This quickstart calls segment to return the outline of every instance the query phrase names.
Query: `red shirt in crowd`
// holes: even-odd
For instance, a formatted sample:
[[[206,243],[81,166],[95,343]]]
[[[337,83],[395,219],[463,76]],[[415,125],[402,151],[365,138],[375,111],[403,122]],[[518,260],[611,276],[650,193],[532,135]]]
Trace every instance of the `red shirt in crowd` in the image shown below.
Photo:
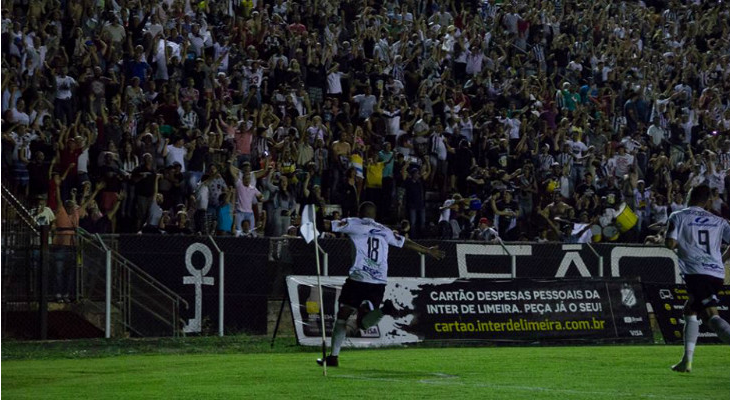
[[[303,24],[294,22],[296,23],[294,23],[290,24],[288,28],[291,32],[298,34],[306,34],[307,32],[306,28]]]
[[[64,173],[71,163],[78,165],[78,159],[80,155],[84,150],[76,146],[67,144],[67,146],[60,152],[59,165],[59,173]],[[77,172],[77,168],[71,168],[68,173],[68,177],[72,177],[76,176]]]

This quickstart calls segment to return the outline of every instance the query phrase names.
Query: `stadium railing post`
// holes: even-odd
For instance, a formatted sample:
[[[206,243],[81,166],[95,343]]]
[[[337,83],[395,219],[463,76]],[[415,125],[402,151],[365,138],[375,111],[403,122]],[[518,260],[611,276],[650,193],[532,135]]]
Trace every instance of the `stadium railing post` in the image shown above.
[[[224,292],[225,261],[224,252],[221,250],[212,236],[213,235],[208,235],[211,242],[218,252],[219,266],[219,320],[218,333],[219,337],[224,337],[224,313],[225,301]]]
[[[423,254],[419,254],[420,258],[420,276],[421,278],[425,278],[426,276],[426,272],[425,274],[426,268],[426,262],[425,255]]]
[[[112,253],[104,241],[99,234],[94,235],[105,252],[105,326],[104,330],[106,339],[111,338],[111,314],[112,292]]]
[[[39,337],[42,341],[47,339],[48,326],[47,324],[48,316],[48,275],[47,277],[49,260],[49,241],[50,225],[42,225],[40,228],[40,239],[41,255],[38,278],[39,290]]]
[[[105,252],[106,285],[105,286],[105,338],[107,339],[111,338],[111,313],[112,291],[112,254],[111,250],[107,248]]]
[[[511,259],[511,275],[514,280],[516,277],[516,256],[511,254],[510,253]]]

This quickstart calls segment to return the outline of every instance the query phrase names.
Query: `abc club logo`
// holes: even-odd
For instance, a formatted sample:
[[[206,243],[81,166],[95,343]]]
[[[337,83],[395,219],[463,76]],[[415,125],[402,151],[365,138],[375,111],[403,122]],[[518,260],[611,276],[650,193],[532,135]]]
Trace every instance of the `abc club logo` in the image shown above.
[[[637,300],[633,289],[628,284],[624,284],[621,290],[621,294],[622,304],[629,308],[633,307],[637,304]]]

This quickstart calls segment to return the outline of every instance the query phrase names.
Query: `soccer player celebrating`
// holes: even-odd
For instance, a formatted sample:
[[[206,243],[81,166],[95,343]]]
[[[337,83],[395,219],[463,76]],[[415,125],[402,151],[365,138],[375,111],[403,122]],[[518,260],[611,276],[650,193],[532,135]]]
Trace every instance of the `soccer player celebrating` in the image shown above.
[[[359,214],[361,218],[349,218],[331,222],[331,231],[347,234],[352,242],[356,252],[354,263],[349,271],[349,275],[342,289],[339,299],[339,309],[331,338],[331,353],[326,359],[327,366],[338,366],[338,356],[346,335],[346,321],[354,312],[358,313],[358,327],[364,330],[377,324],[383,315],[392,315],[396,312],[392,300],[386,300],[380,308],[387,281],[388,261],[388,246],[404,247],[441,260],[445,254],[436,246],[428,248],[396,234],[389,228],[375,222],[376,206],[371,202],[365,202],[360,205]],[[323,366],[324,360],[318,358],[317,363]]]
[[[684,332],[684,356],[678,364],[672,366],[672,370],[679,372],[690,372],[694,350],[699,334],[698,314],[718,336],[724,342],[730,344],[730,324],[718,315],[717,306],[718,302],[717,293],[721,290],[724,280],[724,263],[730,256],[730,248],[721,254],[721,242],[730,243],[730,225],[728,221],[707,211],[710,203],[710,188],[706,185],[701,185],[692,189],[689,195],[687,208],[672,213],[669,219],[665,245],[670,249],[677,249],[680,269],[686,283],[689,297],[684,310],[685,321]]]

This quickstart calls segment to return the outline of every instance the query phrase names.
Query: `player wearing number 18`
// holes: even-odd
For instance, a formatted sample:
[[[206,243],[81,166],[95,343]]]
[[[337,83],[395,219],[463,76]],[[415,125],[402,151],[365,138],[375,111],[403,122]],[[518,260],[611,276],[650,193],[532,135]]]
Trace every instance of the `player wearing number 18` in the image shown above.
[[[730,246],[722,255],[721,250],[722,242],[730,243],[730,225],[728,221],[707,211],[710,204],[710,188],[704,184],[691,189],[687,208],[672,213],[668,221],[668,227],[665,244],[669,249],[676,249],[681,272],[686,283],[689,298],[685,306],[684,314],[685,318],[684,335],[684,355],[681,361],[671,368],[678,372],[690,372],[692,367],[692,359],[699,332],[698,315],[718,336],[724,342],[730,344],[730,324],[719,316],[717,309],[718,301],[717,294],[722,288],[725,273],[724,262],[730,258]]]
[[[346,335],[346,321],[354,312],[358,313],[357,321],[359,329],[367,329],[377,324],[384,314],[392,315],[395,311],[392,301],[386,300],[380,309],[387,281],[388,263],[388,246],[403,247],[441,260],[445,253],[436,247],[427,248],[395,233],[387,227],[374,221],[377,206],[370,202],[365,202],[360,205],[359,214],[361,218],[349,218],[331,223],[331,231],[348,234],[356,252],[354,263],[349,271],[349,276],[343,286],[339,299],[339,309],[332,334],[331,353],[327,358],[327,366],[338,366],[338,356]],[[324,360],[318,358],[317,363],[322,365]],[[324,229],[328,229],[327,222]]]

